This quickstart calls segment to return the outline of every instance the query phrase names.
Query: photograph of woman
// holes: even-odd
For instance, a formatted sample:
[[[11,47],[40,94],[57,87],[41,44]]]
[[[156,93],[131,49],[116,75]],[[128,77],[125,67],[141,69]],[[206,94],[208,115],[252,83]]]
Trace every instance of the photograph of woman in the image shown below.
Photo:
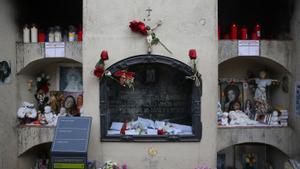
[[[240,98],[240,93],[241,93],[239,88],[237,87],[239,86],[233,85],[228,85],[224,90],[225,101],[224,104],[224,111],[228,112],[232,110],[234,110],[233,104],[238,101],[240,101],[239,96]]]
[[[76,67],[60,67],[60,91],[71,92],[80,92],[83,90],[82,85],[82,68]]]
[[[11,69],[10,64],[6,61],[1,61],[0,64],[0,85],[3,84],[5,84],[10,83],[10,79]]]

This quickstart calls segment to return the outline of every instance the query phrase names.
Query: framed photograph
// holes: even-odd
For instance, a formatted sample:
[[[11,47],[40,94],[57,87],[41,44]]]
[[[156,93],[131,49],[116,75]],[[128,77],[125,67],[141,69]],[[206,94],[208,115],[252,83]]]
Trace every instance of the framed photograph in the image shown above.
[[[59,78],[60,76],[59,85],[59,89],[60,91],[69,92],[81,92],[83,91],[82,80],[82,67],[71,67],[61,66],[59,69]]]
[[[5,61],[0,61],[0,85],[7,84],[9,84],[11,80],[10,75],[11,77],[11,65],[10,61],[3,60]]]
[[[220,102],[222,106],[222,110],[228,112],[235,109],[234,107],[240,106],[239,107],[240,110],[244,110],[244,96],[243,83],[241,82],[229,83],[223,82],[221,83],[220,84]]]

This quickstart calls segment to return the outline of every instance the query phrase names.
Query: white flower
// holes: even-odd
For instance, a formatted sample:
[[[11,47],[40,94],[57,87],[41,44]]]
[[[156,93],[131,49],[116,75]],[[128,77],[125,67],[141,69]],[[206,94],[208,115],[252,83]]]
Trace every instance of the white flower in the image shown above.
[[[105,75],[107,76],[111,76],[113,74],[109,71],[105,71]]]
[[[153,40],[152,35],[148,35],[147,37],[147,41],[150,45],[152,41]]]
[[[37,77],[37,81],[40,82],[41,81],[41,77]]]

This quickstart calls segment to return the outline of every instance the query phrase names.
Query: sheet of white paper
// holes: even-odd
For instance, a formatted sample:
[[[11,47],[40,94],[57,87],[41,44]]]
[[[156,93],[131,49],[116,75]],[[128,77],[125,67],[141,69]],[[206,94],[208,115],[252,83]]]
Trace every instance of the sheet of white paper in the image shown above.
[[[238,43],[238,56],[260,56],[260,42],[257,40],[239,40]]]
[[[183,132],[192,132],[192,127],[187,125],[183,125],[174,123],[172,123],[172,126],[176,129],[181,130]]]
[[[155,128],[157,129],[161,129],[165,126],[165,122],[163,121],[155,121]]]
[[[120,131],[123,126],[124,123],[120,122],[112,122],[111,128],[109,129],[113,130],[117,130]]]
[[[147,134],[150,135],[158,135],[158,131],[155,129],[147,129]]]
[[[110,135],[119,135],[120,133],[120,131],[114,130],[107,130],[107,134]]]
[[[65,57],[65,43],[63,42],[54,43],[50,43],[46,42],[45,45],[45,57]]]
[[[125,135],[139,135],[139,133],[135,130],[126,130],[125,133]]]

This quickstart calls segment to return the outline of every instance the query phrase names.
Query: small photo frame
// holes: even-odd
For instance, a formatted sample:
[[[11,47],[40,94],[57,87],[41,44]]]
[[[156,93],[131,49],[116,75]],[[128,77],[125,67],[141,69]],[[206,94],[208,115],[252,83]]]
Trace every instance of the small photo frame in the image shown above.
[[[229,83],[224,82],[220,83],[220,102],[222,106],[222,110],[228,112],[234,109],[233,108],[233,107],[236,102],[239,102],[240,106],[240,110],[244,110],[244,96],[243,83],[241,82]]]
[[[69,92],[82,92],[83,90],[82,70],[82,67],[66,66],[60,66],[59,69],[59,78],[60,76],[59,85],[59,89],[60,91]]]
[[[10,61],[3,60],[2,62],[0,59],[0,85],[9,84],[11,81],[11,65]]]

